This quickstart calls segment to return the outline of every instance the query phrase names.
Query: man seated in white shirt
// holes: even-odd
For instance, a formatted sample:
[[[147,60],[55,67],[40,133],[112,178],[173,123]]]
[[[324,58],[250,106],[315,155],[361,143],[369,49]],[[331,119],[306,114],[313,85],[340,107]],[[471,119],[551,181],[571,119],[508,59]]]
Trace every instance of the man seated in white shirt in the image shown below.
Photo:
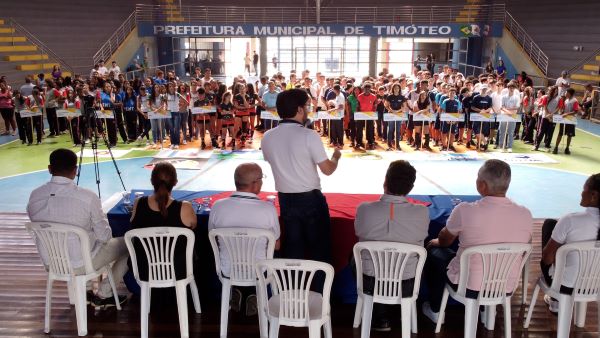
[[[272,231],[276,240],[275,249],[279,250],[280,227],[277,212],[273,204],[262,200],[258,196],[262,187],[264,177],[261,167],[255,163],[245,163],[238,166],[234,173],[234,178],[236,190],[230,197],[215,202],[210,213],[208,225],[209,230],[220,228],[251,228],[264,229]],[[235,312],[240,310],[242,298],[242,290],[232,288],[231,307]],[[221,253],[221,271],[226,278],[229,274],[230,270],[230,264],[228,252],[224,249]],[[253,293],[246,298],[246,315],[256,315],[256,297]],[[261,245],[265,249],[256,249],[256,260],[266,259],[266,243],[264,239]],[[241,288],[246,292],[246,288]]]
[[[128,269],[127,263],[128,253],[123,237],[112,238],[112,232],[102,208],[100,199],[91,191],[77,186],[73,181],[77,172],[77,155],[69,149],[56,149],[50,155],[50,164],[48,168],[52,176],[51,181],[32,191],[27,207],[27,212],[32,222],[52,222],[72,225],[80,227],[89,233],[92,262],[94,269],[100,268],[114,261],[112,268],[113,277],[116,282],[121,280]],[[115,305],[111,286],[107,277],[99,284],[98,293],[90,299],[94,306],[106,308]],[[86,274],[78,240],[74,238],[68,242],[71,261],[76,274]],[[43,263],[47,265],[47,254],[44,250],[40,250]],[[119,296],[119,300],[122,304],[126,300],[126,296]]]
[[[416,170],[408,161],[398,160],[391,163],[387,170],[383,186],[384,192],[379,201],[362,203],[358,206],[355,221],[355,231],[359,241],[387,241],[411,244],[422,246],[428,234],[429,220],[429,213],[428,208],[422,205],[413,204],[407,201],[406,196],[413,188],[416,177]],[[373,265],[370,254],[364,250],[362,254],[363,265],[363,292],[372,295],[375,283]],[[378,331],[391,331],[390,322],[387,314],[388,306],[381,304],[375,303],[373,309],[373,320],[371,328]],[[413,258],[408,261],[405,268],[402,285],[402,297],[411,297],[414,284],[417,259]]]

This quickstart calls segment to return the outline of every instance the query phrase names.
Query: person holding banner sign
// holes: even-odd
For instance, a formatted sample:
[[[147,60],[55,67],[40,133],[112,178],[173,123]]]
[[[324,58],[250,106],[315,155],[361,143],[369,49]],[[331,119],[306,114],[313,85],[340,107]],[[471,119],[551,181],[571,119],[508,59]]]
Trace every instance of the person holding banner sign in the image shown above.
[[[149,117],[151,122],[151,126],[153,139],[153,144],[155,144],[157,148],[162,148],[162,143],[165,137],[164,133],[164,124],[170,117],[166,111],[166,106],[165,97],[160,92],[160,85],[154,84],[148,99],[149,109]],[[154,118],[150,117],[150,112],[154,113],[151,115],[158,115]],[[164,114],[165,116],[161,118]]]
[[[515,80],[508,83],[508,93],[502,97],[502,106],[500,115],[512,119],[514,115],[516,115],[519,110],[521,102],[519,92],[516,90],[517,86]],[[499,145],[503,150],[505,152],[512,152],[512,147],[514,140],[514,133],[516,126],[516,121],[521,119],[513,121],[500,122],[499,135],[500,140]]]
[[[248,126],[249,117],[250,111],[249,97],[246,92],[246,85],[242,83],[238,83],[235,88],[237,93],[233,99],[233,103],[235,115],[235,125],[238,127],[233,129],[235,133],[234,138],[240,136],[240,146],[244,147],[246,138],[249,133]]]
[[[262,107],[265,111],[269,111],[271,112],[276,111],[276,103],[279,92],[276,91],[275,82],[271,80],[268,84],[268,91],[264,93],[261,99],[262,101]],[[265,118],[261,116],[263,123],[265,132],[266,131],[276,126],[277,126],[278,121],[271,119]]]
[[[139,125],[142,127],[142,131],[137,139],[140,143],[145,136],[147,138],[146,145],[147,147],[149,144],[149,135],[151,127],[151,122],[148,117],[149,106],[148,102],[149,96],[144,84],[140,88],[138,97],[137,101],[138,121]]]
[[[416,148],[417,150],[421,149],[422,141],[421,134],[421,130],[424,134],[425,138],[425,142],[423,148],[430,151],[432,150],[429,143],[430,139],[429,129],[430,121],[422,119],[420,124],[418,120],[424,117],[423,114],[430,114],[432,110],[426,86],[420,88],[426,88],[419,93],[419,96],[413,107],[413,120],[415,124],[415,128]]]
[[[19,135],[19,139],[22,141],[22,145],[27,143],[27,128],[26,124],[27,118],[22,118],[20,112],[26,109],[25,101],[25,97],[21,94],[20,90],[14,90],[13,93],[13,98],[12,98],[15,108],[14,108],[17,127]]]
[[[35,128],[36,132],[37,140],[38,145],[42,143],[42,114],[41,110],[44,105],[44,99],[40,92],[39,87],[34,87],[32,94],[26,98],[25,103],[27,110],[21,111],[21,118],[27,118],[27,128],[26,126],[27,133],[28,145],[31,145],[33,142],[33,129]]]
[[[343,148],[344,140],[343,142],[344,135],[342,118],[337,117],[343,117],[345,109],[346,99],[344,95],[341,91],[341,87],[338,83],[333,86],[333,91],[335,94],[335,104],[333,108],[336,116],[334,117],[330,114],[329,118],[331,138],[334,147],[339,148]]]
[[[249,143],[253,143],[253,138],[255,127],[257,112],[257,107],[260,103],[260,99],[255,90],[253,84],[249,83],[246,85],[247,91],[247,98],[249,106],[249,115],[250,113],[249,120]]]
[[[491,124],[494,123],[495,119],[492,114],[492,99],[488,94],[488,85],[483,85],[479,87],[480,94],[475,96],[471,102],[470,111],[470,117],[473,133],[475,133],[477,142],[477,149],[485,151],[488,149],[488,145],[491,127]]]
[[[127,130],[128,141],[129,143],[134,142],[137,138],[137,134],[138,112],[138,108],[137,97],[134,92],[133,87],[127,86],[122,100],[123,104],[123,110],[125,114],[125,118]]]
[[[398,114],[406,111],[407,107],[407,101],[405,96],[401,92],[401,87],[399,83],[394,83],[391,88],[390,93],[386,97],[384,103],[386,110],[390,113],[394,114]],[[398,121],[388,122],[387,139],[388,151],[394,150],[394,140],[395,142],[395,149],[401,152],[400,143],[402,137],[401,132],[401,125],[403,122],[398,123]]]
[[[357,120],[357,142],[356,147],[358,148],[362,147],[366,149],[375,149],[374,120],[367,120],[365,124],[365,120]],[[359,112],[367,113],[371,113],[375,112],[378,102],[377,96],[371,92],[372,85],[371,82],[365,82],[363,86],[363,92],[358,96],[359,108]],[[366,137],[368,145],[365,148],[363,141],[363,131],[366,126]]]
[[[68,123],[73,143],[73,147],[81,144],[81,136],[82,134],[80,129],[81,107],[81,101],[73,89],[69,89],[66,94],[66,97],[63,106]],[[59,112],[57,110],[57,115]]]
[[[108,134],[109,143],[110,147],[115,147],[117,142],[117,133],[114,116],[114,112],[115,94],[113,93],[111,84],[107,81],[105,82],[103,87],[103,91],[97,94],[97,102],[99,102],[101,107],[101,114],[96,117],[100,118],[103,123]]]
[[[235,148],[235,141],[234,126],[235,122],[234,117],[234,107],[232,103],[232,93],[228,91],[223,94],[223,96],[219,109],[219,117],[221,128],[221,135],[222,143],[221,148],[223,151],[226,147],[226,141],[227,133],[228,131],[231,138],[231,142],[227,146],[231,145],[233,151]]]
[[[454,137],[457,131],[457,126],[454,121],[445,121],[441,118],[442,124],[441,128],[442,136],[442,151],[447,150],[456,151],[453,145],[454,141]],[[455,87],[451,87],[448,92],[448,97],[441,102],[440,107],[440,112],[443,114],[451,114],[460,113],[462,110],[462,104],[457,100],[456,91]]]
[[[558,154],[558,147],[560,144],[563,134],[567,134],[567,142],[565,150],[565,154],[570,155],[570,149],[569,149],[572,139],[575,135],[575,124],[566,118],[569,116],[572,116],[576,114],[581,110],[577,99],[574,97],[575,91],[573,88],[567,88],[566,93],[562,103],[563,110],[560,116],[555,116],[555,118],[559,117],[562,122],[558,122],[559,124],[559,132],[553,152],[553,154]]]
[[[558,87],[553,86],[548,89],[548,94],[542,98],[539,104],[542,110],[541,120],[538,127],[538,132],[533,150],[537,151],[542,141],[545,137],[545,147],[548,152],[550,152],[551,141],[555,126],[554,127],[553,118],[554,114],[559,114],[562,109],[560,105],[560,96],[558,96]]]
[[[194,114],[194,118],[196,125],[196,136],[201,142],[201,149],[206,149],[205,138],[206,134],[207,126],[210,122],[210,117],[208,113],[201,113],[199,114]],[[196,101],[193,102],[193,107],[197,108],[200,107],[214,107],[214,103],[211,97],[207,96],[205,89],[199,86],[197,89]],[[214,144],[212,148],[216,148]]]

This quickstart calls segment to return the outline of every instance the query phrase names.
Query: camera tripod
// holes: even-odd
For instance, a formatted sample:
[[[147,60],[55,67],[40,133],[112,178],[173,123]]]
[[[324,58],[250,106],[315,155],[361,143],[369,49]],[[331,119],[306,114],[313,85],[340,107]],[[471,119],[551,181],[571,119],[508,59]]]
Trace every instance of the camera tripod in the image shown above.
[[[109,143],[106,134],[108,130],[103,133],[99,133],[97,124],[98,118],[96,110],[93,108],[87,108],[82,116],[86,121],[84,121],[86,128],[86,135],[90,136],[89,142],[93,153],[93,162],[95,177],[98,192],[98,196],[101,200],[100,177],[100,171],[98,157],[98,142],[100,138],[100,135],[109,153],[119,179],[124,191],[127,190],[125,186],[119,169],[113,154]],[[87,142],[83,136],[79,158],[79,164],[77,174],[77,186],[79,182],[82,168],[83,154]]]

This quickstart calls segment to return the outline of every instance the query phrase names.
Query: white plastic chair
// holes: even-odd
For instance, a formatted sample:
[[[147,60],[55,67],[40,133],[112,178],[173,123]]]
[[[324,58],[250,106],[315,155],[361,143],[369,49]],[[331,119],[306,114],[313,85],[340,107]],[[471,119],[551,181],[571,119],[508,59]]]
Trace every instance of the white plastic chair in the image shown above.
[[[272,259],[274,253],[275,239],[272,232],[264,229],[246,228],[223,228],[219,229],[214,229],[209,232],[209,238],[214,255],[215,261],[216,272],[222,284],[220,337],[227,337],[229,304],[232,285],[239,286],[257,286],[257,277],[254,266],[256,262],[256,254],[258,250],[264,250],[266,259]],[[230,264],[229,278],[224,276],[221,269],[221,253],[227,251]],[[264,316],[264,313],[259,311],[259,324],[261,337],[267,337],[267,320]],[[258,247],[263,244],[266,243],[266,247]]]
[[[95,271],[92,262],[89,235],[85,230],[77,226],[45,222],[31,222],[26,224],[27,229],[32,232],[37,240],[36,243],[43,248],[38,247],[38,251],[44,250],[48,258],[48,276],[46,292],[44,333],[50,333],[50,314],[52,295],[52,285],[55,280],[68,282],[68,286],[70,303],[75,305],[78,332],[78,336],[87,336],[86,282],[107,273],[114,297],[117,309],[121,310],[115,284],[109,264]],[[76,275],[69,254],[68,242],[74,239],[78,239],[85,269],[85,275]]]
[[[417,322],[416,301],[418,297],[421,276],[427,253],[423,247],[404,243],[376,241],[356,243],[353,250],[357,269],[357,292],[358,296],[354,319],[354,328],[358,327],[362,321],[361,338],[370,338],[370,332],[373,303],[390,304],[401,304],[402,328],[402,338],[410,337],[411,331],[417,334]],[[372,260],[375,280],[373,295],[366,295],[363,291],[363,270],[361,254],[364,251],[368,251]],[[402,298],[402,282],[408,258],[416,260],[415,280],[411,297]]]
[[[187,304],[187,286],[190,285],[194,306],[196,313],[201,313],[200,302],[197,287],[194,279],[192,258],[195,236],[192,230],[186,228],[164,227],[148,227],[150,228],[132,229],[125,234],[125,241],[131,258],[135,279],[141,287],[141,337],[148,338],[148,315],[150,311],[151,288],[160,288],[175,287],[177,302],[181,337],[189,337],[188,309]],[[182,236],[187,239],[186,248],[186,279],[176,280],[174,260],[177,239]],[[136,254],[133,243],[134,238],[138,239],[144,250],[148,263],[148,281],[140,281]]]
[[[449,295],[456,300],[465,305],[464,338],[476,338],[479,307],[481,305],[486,307],[484,323],[487,329],[493,330],[496,311],[496,305],[503,304],[504,312],[505,337],[511,338],[511,295],[507,294],[512,291],[506,288],[512,274],[516,279],[522,271],[524,265],[527,261],[532,249],[531,244],[513,243],[502,243],[477,246],[466,249],[460,257],[460,273],[457,291],[453,290],[451,286],[447,284],[444,290],[440,310],[435,332],[439,334],[445,315],[445,309]],[[480,259],[482,263],[482,279],[477,300],[466,297],[467,284],[469,279],[469,269],[471,259]],[[518,268],[519,273],[515,275],[513,271]]]
[[[261,290],[258,295],[259,311],[263,311],[270,325],[269,330],[269,338],[277,338],[280,325],[296,327],[309,327],[309,338],[320,338],[321,326],[324,326],[324,338],[332,338],[330,310],[330,304],[329,300],[334,272],[333,267],[329,264],[315,261],[291,259],[275,259],[257,262],[255,267],[259,283],[257,288]],[[323,294],[318,293],[310,290],[315,274],[320,271],[325,274]],[[267,286],[271,288],[272,296],[268,299]]]
[[[528,328],[531,320],[531,316],[538,296],[539,290],[542,289],[544,293],[559,301],[559,305],[557,335],[558,338],[568,338],[570,330],[574,304],[575,306],[575,326],[584,328],[586,319],[587,303],[596,301],[600,308],[600,247],[598,247],[596,241],[588,241],[584,242],[577,242],[563,245],[557,250],[556,254],[555,267],[552,284],[549,287],[542,275],[538,280],[532,296],[524,327]],[[568,253],[575,253],[579,259],[578,273],[574,287],[573,295],[569,295],[560,293],[561,283],[563,279],[564,271]],[[597,317],[600,325],[600,311]]]

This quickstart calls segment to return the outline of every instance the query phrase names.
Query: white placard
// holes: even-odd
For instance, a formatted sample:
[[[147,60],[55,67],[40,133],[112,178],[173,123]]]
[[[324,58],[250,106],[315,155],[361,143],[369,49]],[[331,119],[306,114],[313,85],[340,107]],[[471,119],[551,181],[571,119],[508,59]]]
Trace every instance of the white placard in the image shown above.
[[[470,113],[470,121],[473,122],[495,122],[495,117],[493,113]]]
[[[76,108],[67,108],[65,109],[59,109],[56,111],[57,115],[57,117],[62,117],[73,118],[81,116],[81,110],[80,110]]]
[[[568,124],[573,125],[577,125],[577,119],[575,116],[571,115],[567,116],[563,116],[559,114],[555,114],[554,116],[553,114],[553,123]]]
[[[264,110],[262,111],[261,112],[261,119],[277,120],[281,120],[281,118],[279,116],[277,111],[275,110]]]
[[[112,110],[96,110],[96,118],[109,119],[114,119],[114,111]]]
[[[464,114],[460,113],[442,113],[440,117],[440,121],[447,122],[463,122],[465,121],[464,116],[465,118]]]
[[[399,113],[384,113],[383,118],[384,121],[389,122],[407,121],[408,120],[408,116],[406,113],[402,112],[397,112]]]
[[[28,109],[22,110],[19,112],[21,117],[23,118],[30,117],[38,116],[42,116],[42,112],[39,108],[35,107],[30,108],[32,109]]]
[[[195,115],[201,114],[216,113],[216,107],[213,105],[206,105],[208,106],[193,107],[191,110],[192,114]]]
[[[332,110],[320,111],[316,114],[318,119],[329,120],[339,120],[343,118],[343,112],[340,112],[339,109],[334,109]]]
[[[162,108],[159,109],[154,111],[149,111],[148,114],[148,119],[152,120],[163,119],[170,119],[171,117],[171,113],[166,110]]]
[[[378,113],[373,111],[369,112],[358,112],[358,111],[354,113],[354,120],[374,120],[372,121],[378,120]]]
[[[510,114],[497,114],[496,117],[496,122],[521,122],[522,119],[521,118],[520,114],[515,113],[515,114],[508,115]]]
[[[413,122],[435,122],[437,116],[436,113],[428,112],[426,113],[417,113],[413,114]]]

